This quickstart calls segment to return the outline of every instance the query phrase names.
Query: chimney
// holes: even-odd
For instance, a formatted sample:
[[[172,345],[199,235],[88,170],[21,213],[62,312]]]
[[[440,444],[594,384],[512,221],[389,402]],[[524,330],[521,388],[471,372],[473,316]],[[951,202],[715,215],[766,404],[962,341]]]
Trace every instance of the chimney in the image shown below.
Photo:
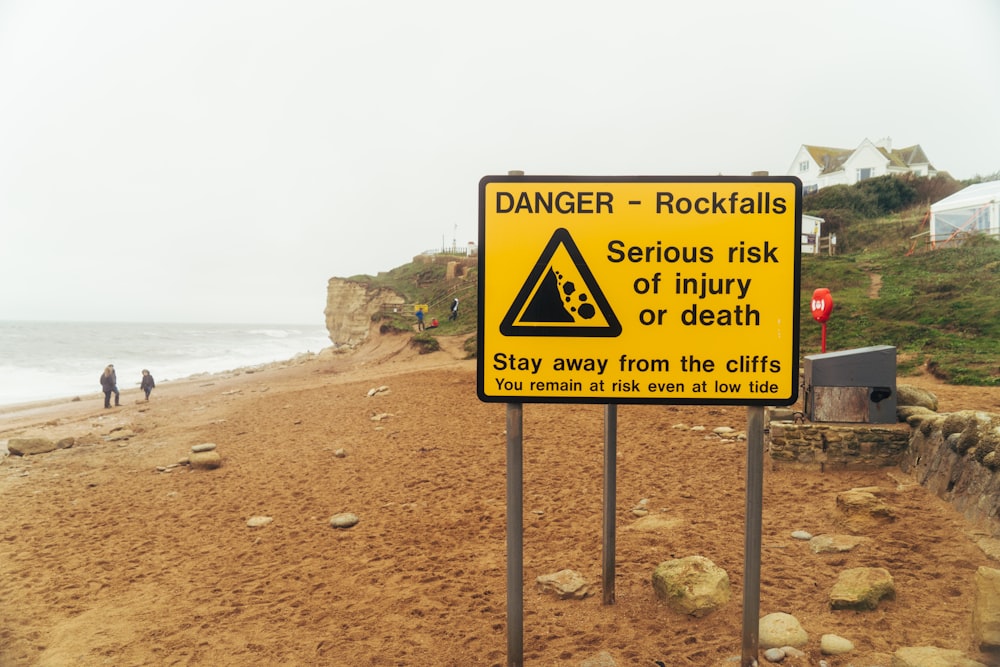
[[[892,150],[892,142],[891,137],[887,136],[882,138],[875,143],[876,147],[885,149],[886,151],[891,152]]]

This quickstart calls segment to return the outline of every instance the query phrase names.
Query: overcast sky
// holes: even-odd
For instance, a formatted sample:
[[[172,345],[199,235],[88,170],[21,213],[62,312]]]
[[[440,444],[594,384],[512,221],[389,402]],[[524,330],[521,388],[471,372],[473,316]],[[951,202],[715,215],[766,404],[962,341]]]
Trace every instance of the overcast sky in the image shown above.
[[[801,143],[853,148],[866,139],[891,138],[895,148],[920,143],[934,166],[960,179],[1000,171],[1000,4],[994,0],[680,2],[563,0],[344,2],[333,0],[0,0],[0,319],[303,323],[322,324],[327,279],[390,270],[428,249],[477,240],[477,181],[516,168],[536,175],[748,175],[753,169],[785,174]]]

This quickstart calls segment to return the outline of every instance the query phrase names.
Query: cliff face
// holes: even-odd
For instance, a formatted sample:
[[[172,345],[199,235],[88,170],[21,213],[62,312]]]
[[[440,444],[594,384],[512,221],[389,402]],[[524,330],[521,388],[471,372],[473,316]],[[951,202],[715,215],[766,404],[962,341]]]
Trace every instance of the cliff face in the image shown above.
[[[404,297],[389,289],[372,287],[368,285],[340,278],[331,278],[328,282],[327,304],[324,311],[326,324],[331,341],[339,346],[356,346],[368,337],[371,327],[373,315],[381,311],[382,305],[386,303],[405,303]]]

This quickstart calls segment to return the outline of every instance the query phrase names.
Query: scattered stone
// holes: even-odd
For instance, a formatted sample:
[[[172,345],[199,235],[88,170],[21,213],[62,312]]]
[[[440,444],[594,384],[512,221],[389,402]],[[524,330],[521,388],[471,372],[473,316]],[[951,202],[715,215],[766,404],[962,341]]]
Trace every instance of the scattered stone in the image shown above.
[[[209,470],[221,467],[222,461],[221,457],[217,451],[205,451],[201,452],[195,452],[190,455],[189,460],[189,465],[194,469],[198,469]]]
[[[799,659],[807,657],[807,654],[797,648],[790,646],[784,646],[780,649],[785,652],[786,657]]]
[[[347,455],[346,449],[340,448],[335,451],[333,455],[337,458],[345,458]]]
[[[713,433],[724,437],[735,432],[734,428],[726,426],[721,426],[713,429]]]
[[[727,573],[707,558],[695,555],[660,563],[652,575],[652,583],[658,598],[674,611],[699,618],[705,616],[728,602],[731,597],[730,583]]]
[[[929,391],[911,385],[901,384],[897,384],[896,391],[897,406],[912,406],[921,407],[934,412],[938,411],[938,400],[935,394]]]
[[[17,456],[25,456],[46,453],[54,451],[58,448],[56,442],[45,438],[36,437],[32,438],[10,438],[7,445],[10,454]]]
[[[354,527],[359,521],[359,517],[352,513],[340,513],[333,516],[329,519],[329,523],[332,527],[344,529]]]
[[[194,453],[212,451],[216,449],[216,444],[212,443],[203,443],[191,447],[191,452]]]
[[[840,522],[849,532],[862,533],[872,529],[877,529],[888,523],[894,522],[896,518],[894,510],[869,490],[853,489],[836,495],[836,507],[841,516]]]
[[[852,652],[855,648],[853,643],[845,638],[832,634],[825,634],[821,636],[820,647],[821,653],[825,655],[839,655]]]
[[[655,514],[643,516],[632,523],[629,527],[632,530],[643,532],[652,532],[672,530],[676,529],[682,526],[686,523],[684,519],[672,518],[662,514]]]
[[[697,426],[693,426],[689,429],[692,431],[705,431],[707,427],[699,425]]]
[[[377,422],[387,419],[393,415],[386,413],[377,413],[379,414],[372,415],[370,419]]]
[[[568,569],[564,569],[554,573],[537,576],[536,582],[540,591],[554,594],[560,599],[582,599],[591,594],[590,585],[579,572]]]
[[[873,567],[860,567],[845,570],[841,572],[830,594],[830,604],[832,609],[874,610],[878,605],[879,601],[884,598],[894,598],[895,590],[893,578],[885,568]]]
[[[594,656],[581,661],[579,667],[617,667],[617,664],[611,655],[606,651],[602,651]]]
[[[774,663],[780,663],[786,658],[786,654],[783,649],[774,647],[776,648],[770,648],[764,651],[763,656],[767,661]]]
[[[390,391],[388,387],[383,385],[379,387],[370,389],[367,393],[367,397],[372,397],[378,395],[386,394]]]
[[[858,545],[871,539],[863,536],[843,535],[835,535],[825,534],[813,537],[810,541],[810,550],[814,553],[840,553],[850,551]]]
[[[686,424],[682,423],[676,423],[678,424],[674,424],[671,428],[679,430],[689,430],[690,426]]]
[[[809,533],[805,531],[800,530],[796,530],[791,533],[791,537],[798,540],[807,541],[811,540],[813,536]]]
[[[268,516],[252,516],[247,520],[246,525],[251,528],[263,527],[267,525],[273,521],[273,518]]]
[[[759,620],[759,629],[758,639],[760,648],[782,648],[788,646],[799,648],[808,644],[808,635],[799,622],[793,615],[782,612],[777,612],[766,615]]]

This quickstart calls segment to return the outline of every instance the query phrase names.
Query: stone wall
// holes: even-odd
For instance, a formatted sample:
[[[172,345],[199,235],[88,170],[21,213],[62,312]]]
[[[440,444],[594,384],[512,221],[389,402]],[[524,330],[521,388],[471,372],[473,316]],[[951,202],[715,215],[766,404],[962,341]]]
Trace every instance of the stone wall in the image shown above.
[[[949,502],[971,523],[994,537],[1000,537],[1000,463],[997,446],[1000,441],[1000,415],[976,411],[963,411],[946,414],[919,412],[906,418],[913,430],[909,445],[900,462],[900,468],[937,496]]]
[[[936,399],[923,405],[915,405],[905,399],[910,393],[900,385],[898,413],[901,423],[893,425],[818,423],[772,420],[769,424],[767,443],[771,460],[776,467],[804,467],[822,470],[881,467],[899,467],[932,493],[948,502],[974,526],[995,538],[1000,538],[1000,415],[976,411],[936,413]]]
[[[772,461],[779,464],[815,467],[824,470],[828,467],[841,469],[850,468],[868,468],[899,465],[910,439],[910,427],[906,425],[862,425],[856,424],[844,425],[771,421],[769,428],[769,448]]]

